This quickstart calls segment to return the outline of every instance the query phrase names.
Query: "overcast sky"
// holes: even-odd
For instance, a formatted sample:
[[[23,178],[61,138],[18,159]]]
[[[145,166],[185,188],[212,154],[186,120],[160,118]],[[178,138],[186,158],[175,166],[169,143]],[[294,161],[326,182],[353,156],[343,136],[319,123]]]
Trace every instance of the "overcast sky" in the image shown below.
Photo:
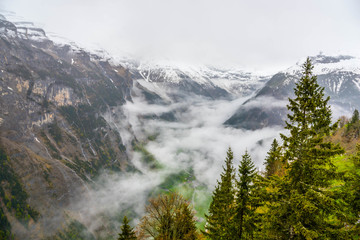
[[[326,54],[347,54],[360,56],[360,0],[253,0],[249,1],[231,0],[71,0],[0,0],[0,8],[14,12],[25,20],[32,21],[47,31],[52,32],[85,46],[100,46],[115,55],[129,54],[147,59],[168,59],[185,63],[238,66],[260,71],[276,71],[292,65],[306,56],[318,54],[321,50]]]

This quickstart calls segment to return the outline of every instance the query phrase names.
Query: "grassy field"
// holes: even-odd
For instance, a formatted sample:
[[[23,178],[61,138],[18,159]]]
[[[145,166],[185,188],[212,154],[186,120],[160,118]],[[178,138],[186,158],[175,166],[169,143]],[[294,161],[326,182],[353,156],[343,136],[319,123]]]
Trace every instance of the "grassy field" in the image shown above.
[[[209,189],[204,184],[200,184],[196,179],[191,169],[187,170],[183,170],[178,173],[171,174],[164,179],[163,183],[158,186],[158,189],[151,195],[156,195],[160,193],[175,192],[181,194],[184,198],[190,202],[194,210],[197,221],[197,227],[203,230],[205,223],[205,214],[207,213],[211,200],[211,193]]]

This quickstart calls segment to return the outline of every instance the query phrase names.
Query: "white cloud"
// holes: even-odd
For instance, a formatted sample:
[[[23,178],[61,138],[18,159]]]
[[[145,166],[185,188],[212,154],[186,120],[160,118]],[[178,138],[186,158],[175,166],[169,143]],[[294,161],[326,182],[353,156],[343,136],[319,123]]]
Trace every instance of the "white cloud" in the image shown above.
[[[234,165],[237,166],[245,149],[249,151],[257,167],[263,170],[263,161],[274,137],[278,137],[279,128],[267,128],[255,131],[249,131],[225,127],[222,123],[234,113],[239,105],[247,99],[243,98],[231,101],[220,100],[216,101],[198,98],[189,98],[187,102],[170,104],[166,106],[159,106],[145,103],[140,97],[134,97],[134,103],[129,102],[121,109],[114,110],[105,117],[112,126],[123,124],[115,115],[126,115],[129,120],[128,126],[132,126],[137,139],[146,139],[147,135],[156,134],[156,139],[145,144],[145,148],[155,157],[164,168],[156,170],[152,170],[143,163],[139,153],[130,154],[132,163],[142,172],[120,176],[104,174],[100,180],[99,189],[91,190],[90,194],[84,195],[84,200],[73,207],[81,214],[84,221],[92,230],[97,229],[103,221],[100,216],[104,215],[112,216],[130,207],[134,209],[135,213],[141,216],[149,193],[168,176],[173,173],[178,173],[182,170],[193,170],[197,184],[206,184],[210,194],[220,176],[226,155],[226,151],[229,146],[233,149],[235,158]],[[175,111],[178,122],[167,122],[162,120],[142,118],[140,116],[146,114],[160,114],[169,111]],[[86,219],[97,219],[101,222],[91,221],[87,222]]]
[[[196,177],[203,183],[207,184],[211,190],[214,185],[216,180],[219,176],[223,162],[226,156],[226,151],[229,146],[233,148],[238,163],[241,156],[246,149],[250,151],[257,166],[262,170],[262,163],[271,142],[274,137],[278,137],[280,128],[267,128],[255,131],[250,131],[225,127],[223,124],[236,110],[240,104],[246,100],[245,98],[231,101],[221,100],[192,99],[187,102],[166,106],[161,106],[161,112],[166,112],[165,109],[176,112],[177,122],[168,122],[157,119],[142,119],[138,116],[148,113],[152,108],[156,112],[158,107],[153,105],[149,105],[135,98],[133,103],[127,103],[124,107],[124,112],[133,122],[130,123],[138,134],[137,138],[141,140],[141,134],[157,134],[157,138],[153,141],[149,142],[146,147],[162,164],[172,171],[176,171],[190,167],[194,168]],[[264,140],[263,144],[258,143],[262,140]],[[141,108],[136,107],[141,105]]]
[[[42,0],[2,0],[2,8],[14,11],[19,15],[30,21],[34,21],[47,30],[58,34],[88,46],[92,45],[101,46],[111,53],[120,55],[125,52],[148,59],[169,59],[193,63],[203,63],[215,65],[239,65],[258,70],[273,70],[277,71],[296,62],[301,57],[317,54],[320,50],[326,53],[360,55],[358,44],[360,40],[360,31],[359,2],[355,0],[338,1],[334,0],[304,1],[267,0],[245,1],[230,0],[226,1],[204,0],[191,1],[187,0],[178,1],[158,0],[109,0],[105,1],[87,0],[54,0],[50,1]]]

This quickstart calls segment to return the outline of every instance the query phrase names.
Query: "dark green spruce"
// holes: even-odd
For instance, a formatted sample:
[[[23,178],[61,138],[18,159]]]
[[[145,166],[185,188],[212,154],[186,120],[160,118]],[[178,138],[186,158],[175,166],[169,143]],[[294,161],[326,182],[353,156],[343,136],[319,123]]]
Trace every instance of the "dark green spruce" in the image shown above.
[[[272,143],[271,147],[268,153],[264,163],[265,167],[265,177],[269,177],[273,175],[278,171],[281,166],[281,162],[280,157],[281,156],[279,143],[278,142],[275,138]]]
[[[343,153],[343,149],[323,139],[337,128],[336,124],[332,125],[330,105],[328,105],[329,97],[324,98],[324,88],[319,86],[317,82],[317,77],[312,74],[313,67],[309,57],[303,65],[302,78],[296,83],[294,99],[289,99],[288,109],[290,113],[285,128],[289,131],[289,135],[281,135],[284,142],[284,148],[285,152],[284,159],[288,165],[286,174],[277,185],[277,198],[270,207],[269,213],[273,234],[278,239],[347,239],[346,231],[343,231],[346,222],[341,211],[341,201],[337,199],[329,188],[332,180],[337,179],[336,169],[330,158],[338,154]]]
[[[123,225],[121,227],[121,233],[119,233],[118,240],[135,240],[137,239],[135,233],[133,229],[129,224],[129,222],[126,216],[124,216],[123,221]]]
[[[352,138],[358,138],[360,135],[360,125],[359,112],[356,108],[353,113],[352,117],[347,125],[345,133],[346,136],[351,139]]]
[[[225,166],[223,166],[223,172],[221,175],[221,179],[217,182],[217,186],[213,192],[212,201],[210,205],[209,212],[206,216],[207,222],[205,226],[205,230],[204,234],[210,239],[217,240],[226,240],[237,239],[234,228],[234,223],[233,225],[235,210],[235,192],[234,188],[235,180],[235,171],[233,167],[233,153],[230,147],[227,152],[227,156],[225,162]]]
[[[350,123],[351,124],[357,123],[360,119],[359,118],[359,111],[356,109],[355,109],[352,116]]]
[[[252,239],[255,228],[255,213],[256,207],[252,204],[253,196],[254,182],[257,174],[255,166],[251,159],[251,158],[247,151],[246,151],[242,158],[240,162],[239,169],[239,180],[236,181],[237,189],[236,207],[235,224],[237,239]]]

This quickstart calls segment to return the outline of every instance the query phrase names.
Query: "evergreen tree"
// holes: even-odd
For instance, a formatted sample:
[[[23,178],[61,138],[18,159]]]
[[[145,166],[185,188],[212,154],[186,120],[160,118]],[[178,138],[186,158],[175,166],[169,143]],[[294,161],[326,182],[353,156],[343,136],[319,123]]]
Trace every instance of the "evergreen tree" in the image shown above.
[[[196,240],[198,235],[196,225],[196,223],[194,219],[193,213],[189,205],[189,203],[186,203],[181,206],[181,209],[178,210],[178,214],[176,214],[174,222],[174,229],[176,229],[176,235],[182,237],[177,239],[191,240]]]
[[[280,147],[276,139],[274,139],[272,143],[271,147],[268,153],[264,163],[265,167],[265,177],[269,177],[275,174],[281,167],[281,163],[280,156],[281,156],[280,151]]]
[[[135,240],[137,239],[134,231],[129,224],[129,222],[126,216],[124,216],[123,221],[123,226],[122,224],[121,231],[123,232],[119,233],[119,235],[118,240]]]
[[[221,180],[217,182],[217,185],[213,193],[212,202],[211,202],[208,215],[206,215],[207,221],[204,234],[211,239],[219,240],[226,239],[226,240],[237,239],[235,235],[235,231],[233,222],[235,213],[235,192],[234,187],[235,175],[233,165],[233,153],[230,147],[227,152],[227,156],[225,162],[225,166],[223,166],[223,172],[221,175]]]
[[[239,179],[240,180],[236,181],[237,185],[236,212],[235,220],[236,230],[237,239],[251,239],[255,228],[255,212],[256,208],[253,204],[252,201],[254,185],[254,181],[256,176],[256,170],[250,156],[247,151],[242,157],[239,168]]]
[[[0,239],[11,239],[11,226],[1,206],[0,207]],[[1,188],[0,190],[1,192]]]
[[[344,151],[341,148],[323,140],[332,131],[336,129],[336,124],[331,125],[331,111],[328,105],[329,97],[324,98],[324,88],[320,87],[317,82],[317,77],[312,74],[313,67],[309,57],[303,65],[303,74],[300,80],[296,83],[295,92],[295,99],[289,99],[288,109],[291,113],[288,116],[289,121],[286,121],[286,128],[291,132],[289,136],[281,135],[284,142],[285,154],[284,158],[288,165],[287,173],[283,179],[277,183],[277,198],[270,208],[269,214],[272,216],[272,228],[276,230],[276,236],[283,236],[279,239],[342,239],[341,229],[344,225],[341,221],[343,219],[338,219],[341,215],[339,204],[328,189],[330,185],[330,181],[336,178],[335,166],[331,162],[331,157]]]
[[[360,119],[359,118],[359,111],[356,109],[355,109],[352,116],[350,123],[351,124],[357,123]]]
[[[347,125],[346,131],[345,133],[347,137],[352,138],[358,138],[360,134],[360,126],[359,113],[357,109],[355,109],[353,113],[352,117],[350,121]]]
[[[329,97],[324,99],[324,88],[319,86],[317,82],[317,77],[312,75],[312,71],[313,67],[309,57],[303,65],[303,75],[300,80],[296,83],[295,92],[295,99],[289,99],[290,103],[287,107],[293,113],[288,115],[289,122],[286,120],[286,127],[290,132],[290,136],[280,135],[284,141],[284,146],[286,150],[285,155],[285,159],[290,165],[289,174],[291,182],[294,187],[303,187],[308,184],[324,187],[329,186],[329,180],[334,176],[335,168],[331,165],[330,157],[343,152],[341,148],[328,142],[324,142],[324,137],[337,128],[337,124],[331,125],[331,111],[328,105]]]

